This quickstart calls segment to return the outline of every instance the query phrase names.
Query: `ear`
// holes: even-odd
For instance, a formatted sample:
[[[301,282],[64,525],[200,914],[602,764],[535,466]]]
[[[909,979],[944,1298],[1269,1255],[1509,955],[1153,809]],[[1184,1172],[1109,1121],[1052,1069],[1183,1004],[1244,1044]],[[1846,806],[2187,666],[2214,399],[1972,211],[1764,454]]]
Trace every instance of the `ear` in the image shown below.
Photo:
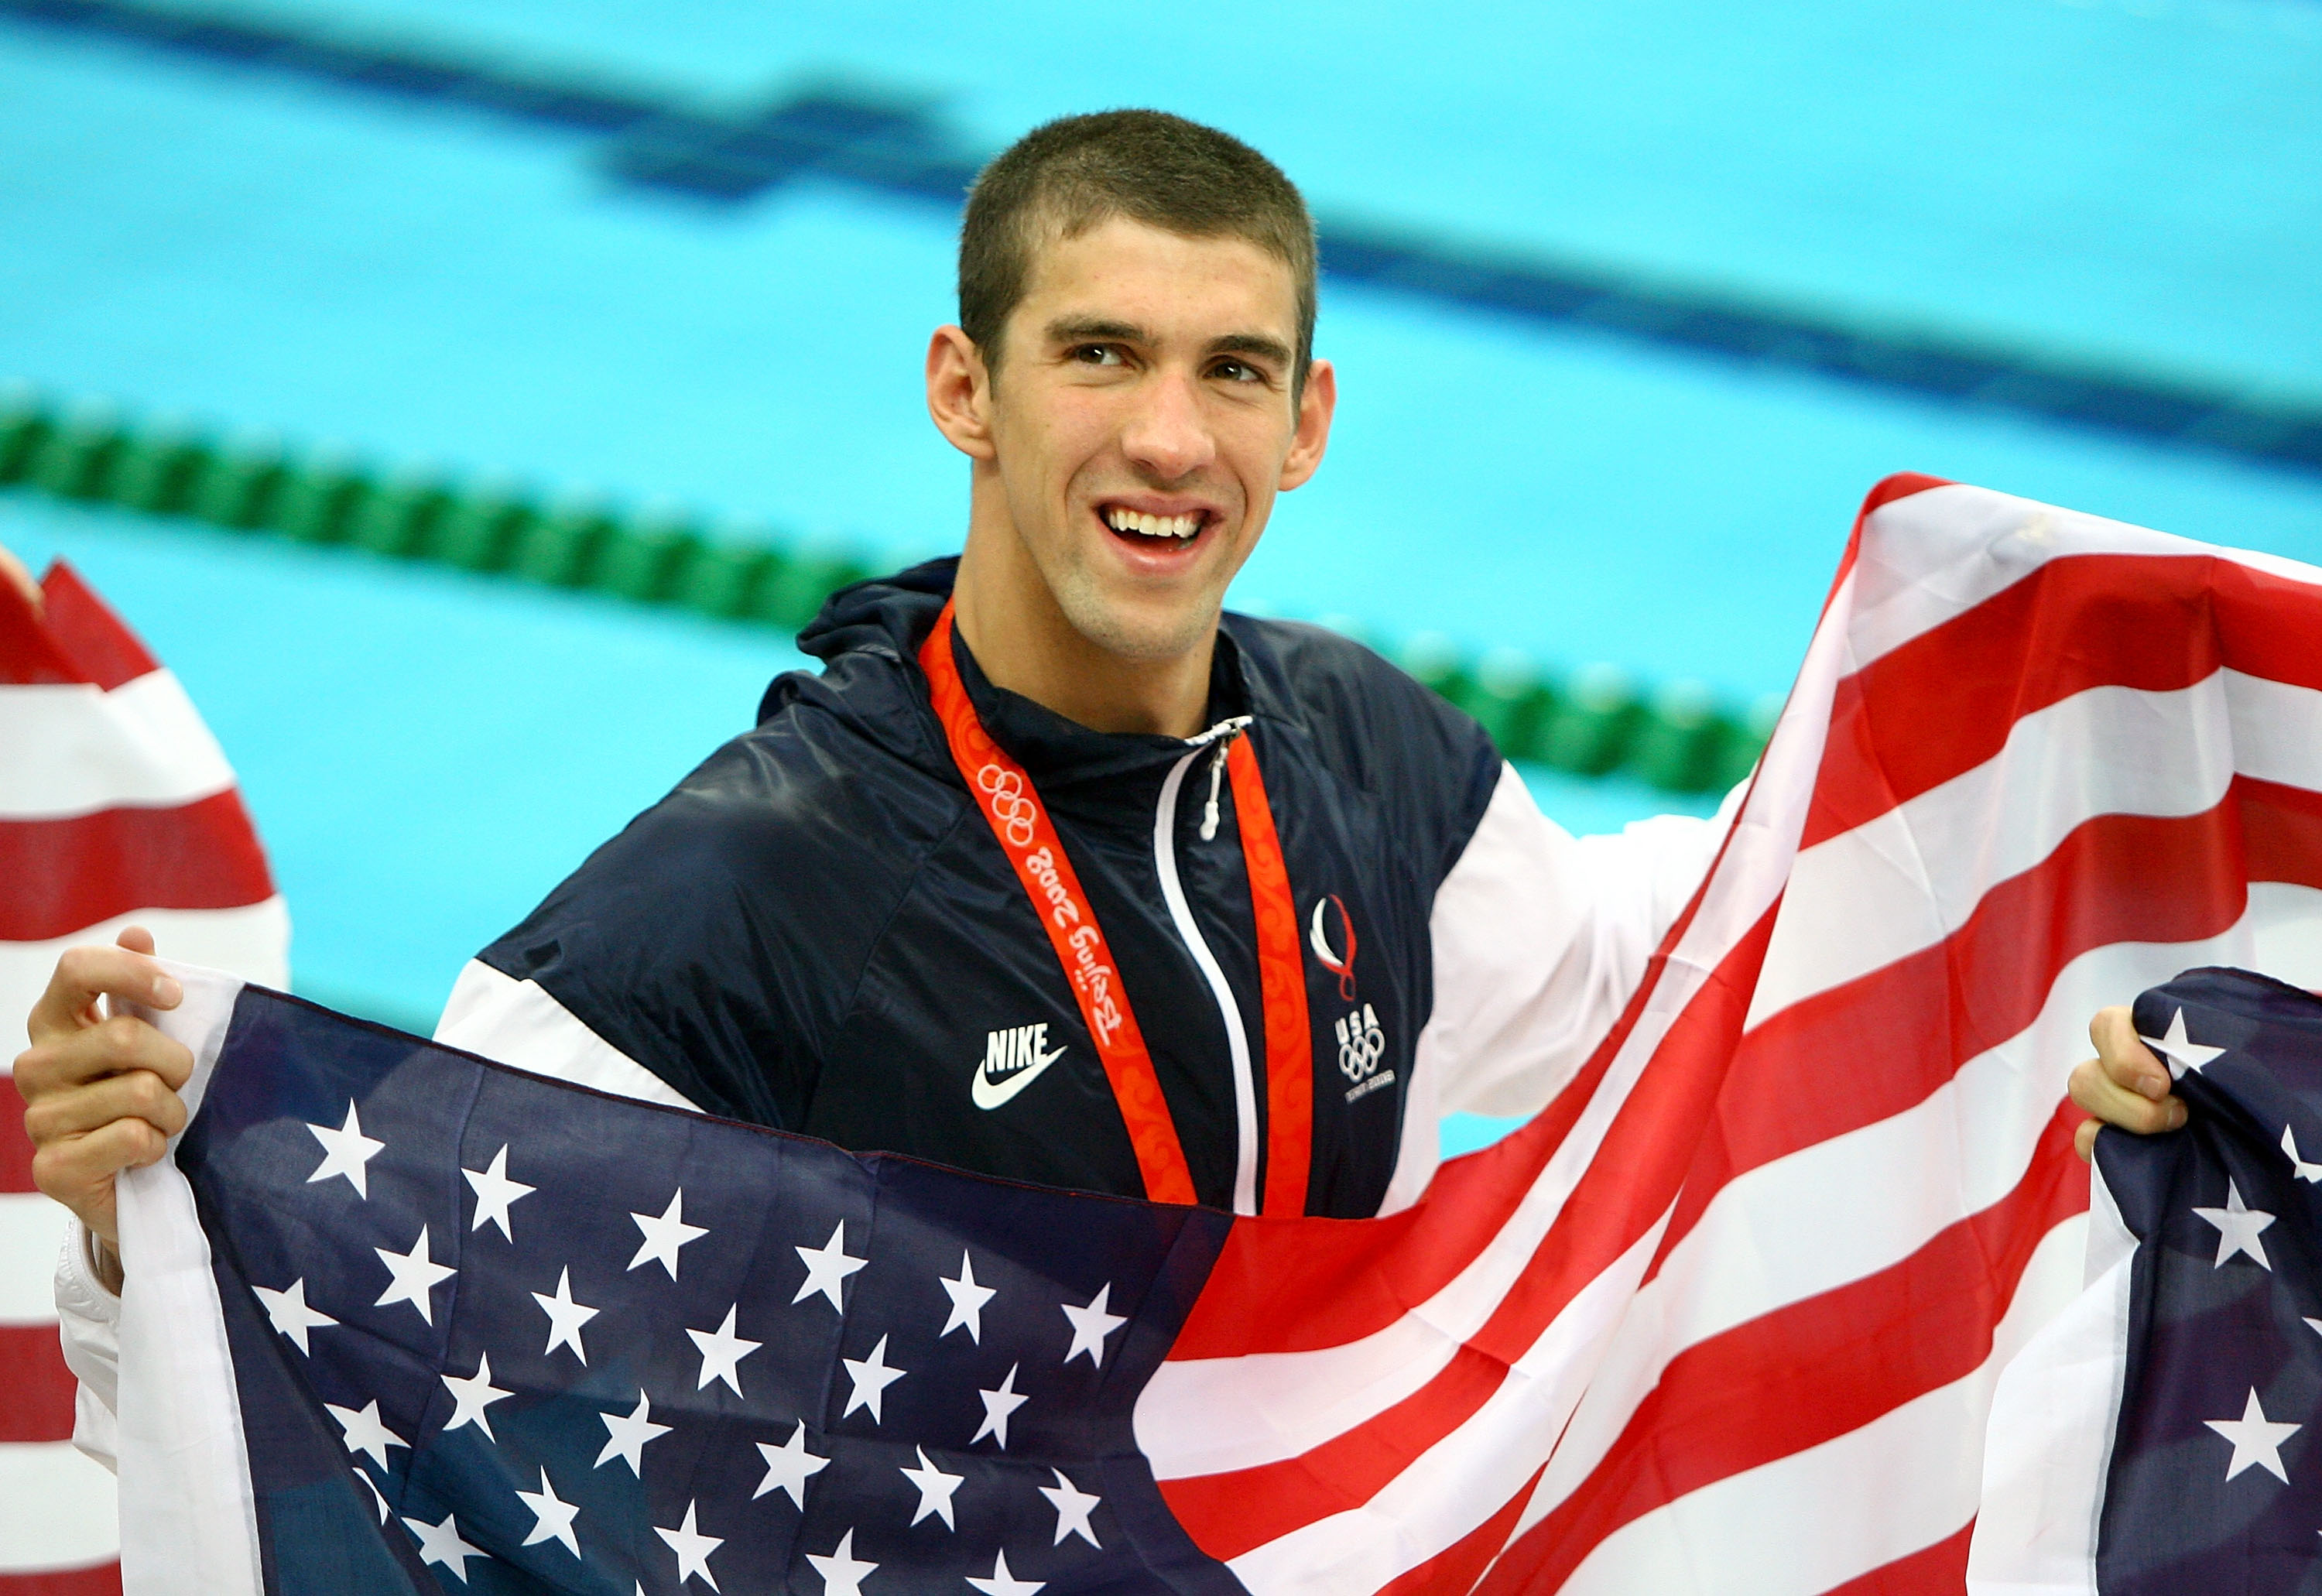
[[[995,457],[990,418],[991,378],[978,348],[959,326],[947,324],[936,330],[931,338],[926,366],[927,397],[929,413],[936,426],[955,447],[976,461],[988,461]]]
[[[1329,360],[1312,360],[1300,402],[1295,434],[1282,470],[1278,489],[1287,492],[1303,485],[1312,477],[1323,459],[1336,402],[1335,371]]]

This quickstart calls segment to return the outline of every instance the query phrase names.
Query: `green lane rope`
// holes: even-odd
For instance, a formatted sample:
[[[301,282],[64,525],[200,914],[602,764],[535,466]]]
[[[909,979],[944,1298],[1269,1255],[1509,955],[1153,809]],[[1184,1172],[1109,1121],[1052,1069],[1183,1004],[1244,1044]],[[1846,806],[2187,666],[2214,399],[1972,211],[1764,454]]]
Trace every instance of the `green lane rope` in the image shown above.
[[[877,572],[859,551],[775,539],[743,542],[711,534],[690,516],[668,512],[629,513],[594,499],[538,497],[513,486],[410,471],[379,470],[352,458],[231,440],[168,424],[139,424],[111,406],[57,405],[32,390],[0,392],[0,487],[21,486],[68,499],[397,559],[434,561],[471,573],[500,575],[796,633],[836,589]],[[1367,638],[1429,687],[1476,716],[1508,757],[1586,777],[1626,775],[1674,793],[1721,792],[1748,774],[1769,732],[1778,696],[1743,710],[1722,704],[1699,682],[1672,681],[1650,691],[1614,667],[1600,664],[1559,677],[1513,649],[1469,659],[1447,639],[1430,633],[1395,643]]]

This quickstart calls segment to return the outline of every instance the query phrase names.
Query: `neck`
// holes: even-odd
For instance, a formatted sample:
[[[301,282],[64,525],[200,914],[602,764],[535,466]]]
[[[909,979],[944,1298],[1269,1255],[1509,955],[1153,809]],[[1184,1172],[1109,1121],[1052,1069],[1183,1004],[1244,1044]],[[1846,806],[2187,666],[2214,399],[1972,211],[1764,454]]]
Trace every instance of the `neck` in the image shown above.
[[[1010,526],[988,527],[980,516],[971,528],[955,586],[955,623],[989,680],[1094,731],[1190,737],[1205,728],[1216,625],[1206,629],[1198,645],[1180,654],[1154,658],[1128,658],[1093,643],[1071,624]]]

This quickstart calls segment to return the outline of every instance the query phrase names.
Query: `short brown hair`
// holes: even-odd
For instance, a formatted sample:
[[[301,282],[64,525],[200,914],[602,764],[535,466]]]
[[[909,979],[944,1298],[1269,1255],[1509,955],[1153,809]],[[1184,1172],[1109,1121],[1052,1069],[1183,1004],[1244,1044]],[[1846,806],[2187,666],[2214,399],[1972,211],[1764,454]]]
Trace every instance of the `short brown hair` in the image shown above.
[[[1288,265],[1295,284],[1298,324],[1294,384],[1302,390],[1311,357],[1316,307],[1316,246],[1313,224],[1298,188],[1263,154],[1222,132],[1165,112],[1130,108],[1062,118],[1034,129],[984,168],[971,190],[961,231],[958,267],[959,324],[996,372],[1004,325],[1026,291],[1034,242],[1044,223],[1070,239],[1118,214],[1186,237],[1239,236]]]

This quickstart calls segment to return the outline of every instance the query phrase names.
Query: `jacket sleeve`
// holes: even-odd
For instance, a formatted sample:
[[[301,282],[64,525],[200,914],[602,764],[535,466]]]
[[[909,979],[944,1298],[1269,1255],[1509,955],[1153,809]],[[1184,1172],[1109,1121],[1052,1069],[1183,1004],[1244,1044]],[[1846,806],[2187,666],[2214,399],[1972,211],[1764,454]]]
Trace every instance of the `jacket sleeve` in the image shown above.
[[[599,1037],[535,982],[516,980],[478,960],[463,969],[436,1028],[435,1040],[529,1072],[626,1097],[687,1108],[696,1107],[681,1093]],[[116,1465],[119,1297],[99,1281],[90,1260],[88,1232],[76,1221],[69,1227],[57,1270],[55,1291],[64,1356],[78,1382],[74,1446],[109,1468]]]
[[[1418,1200],[1440,1163],[1440,1119],[1457,1111],[1504,1117],[1536,1114],[1575,1076],[1635,990],[1647,962],[1705,874],[1740,804],[1738,787],[1712,818],[1668,815],[1631,824],[1620,834],[1577,838],[1541,814],[1514,769],[1504,766],[1483,816],[1436,893],[1430,917],[1434,990],[1431,1015],[1419,1039],[1395,1172],[1380,1211],[1392,1213]]]
[[[1430,919],[1435,990],[1432,1014],[1420,1041],[1419,1072],[1435,1080],[1439,1111],[1511,1116],[1535,1114],[1574,1076],[1633,993],[1651,953],[1700,883],[1727,829],[1739,789],[1713,818],[1671,815],[1632,823],[1619,834],[1576,838],[1541,814],[1518,774],[1507,767],[1474,834],[1437,892]]]

